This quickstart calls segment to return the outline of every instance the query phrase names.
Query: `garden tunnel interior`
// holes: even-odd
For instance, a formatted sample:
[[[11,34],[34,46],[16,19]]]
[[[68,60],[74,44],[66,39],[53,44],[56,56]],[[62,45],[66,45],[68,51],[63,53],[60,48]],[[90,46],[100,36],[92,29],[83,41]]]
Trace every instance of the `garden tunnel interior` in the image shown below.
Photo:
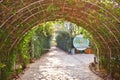
[[[116,57],[120,52],[120,13],[119,15],[120,9],[115,8],[111,9],[115,4],[109,4],[111,5],[110,9],[109,6],[107,9],[106,5],[99,1],[95,0],[96,1],[88,0],[16,0],[18,1],[12,0],[1,0],[0,3],[0,12],[1,10],[0,17],[0,53],[1,57],[3,56],[7,56],[8,58],[7,58],[8,60],[11,53],[12,50],[14,50],[14,46],[16,46],[19,42],[22,36],[32,28],[37,25],[42,23],[50,21],[54,21],[59,20],[59,19],[64,21],[65,20],[72,22],[82,27],[92,34],[93,37],[96,45],[97,53],[99,53],[99,55],[106,55],[111,59],[112,57]],[[119,0],[117,0],[115,1],[119,4],[120,3]]]

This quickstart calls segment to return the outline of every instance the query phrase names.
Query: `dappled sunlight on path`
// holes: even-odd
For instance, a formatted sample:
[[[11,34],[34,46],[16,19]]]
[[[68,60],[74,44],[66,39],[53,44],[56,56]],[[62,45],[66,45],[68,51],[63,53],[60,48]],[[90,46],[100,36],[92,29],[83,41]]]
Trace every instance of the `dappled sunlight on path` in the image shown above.
[[[90,71],[88,67],[88,64],[93,61],[93,59],[94,55],[90,54],[82,54],[70,55],[59,49],[55,47],[52,47],[49,53],[46,54],[42,56],[40,60],[38,60],[34,63],[30,65],[30,68],[25,71],[23,75],[22,74],[18,80],[103,80],[101,79]]]

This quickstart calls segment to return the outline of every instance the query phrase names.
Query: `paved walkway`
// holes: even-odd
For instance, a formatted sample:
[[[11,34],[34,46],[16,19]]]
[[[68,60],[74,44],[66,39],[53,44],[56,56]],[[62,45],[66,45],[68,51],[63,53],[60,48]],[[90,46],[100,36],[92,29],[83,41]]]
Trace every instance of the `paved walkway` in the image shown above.
[[[101,79],[90,71],[88,67],[88,64],[93,61],[93,59],[94,55],[90,54],[81,54],[71,55],[67,54],[63,51],[57,48],[53,47],[54,48],[51,48],[50,52],[42,56],[41,59],[30,65],[30,68],[29,68],[25,71],[23,75],[22,74],[18,80],[103,80]]]

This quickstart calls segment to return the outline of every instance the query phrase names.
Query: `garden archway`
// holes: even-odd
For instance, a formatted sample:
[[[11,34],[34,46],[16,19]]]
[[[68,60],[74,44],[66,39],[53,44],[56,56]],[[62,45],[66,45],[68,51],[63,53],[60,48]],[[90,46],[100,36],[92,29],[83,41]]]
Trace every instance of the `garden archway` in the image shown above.
[[[0,48],[0,55],[4,56],[8,56],[7,61],[9,61],[9,57],[11,53],[12,50],[14,50],[14,46],[18,44],[22,36],[33,27],[44,22],[50,21],[54,21],[60,19],[69,21],[81,26],[91,33],[92,34],[94,39],[96,42],[97,50],[100,55],[106,55],[110,58],[110,62],[112,57],[116,57],[116,54],[119,54],[120,50],[120,16],[119,12],[120,12],[119,4],[120,4],[119,0],[116,0],[116,2],[106,2],[99,0],[74,0],[21,0],[17,1],[11,0],[0,1],[0,8],[1,12],[0,17],[1,22],[0,23]],[[7,60],[2,60],[5,61]]]

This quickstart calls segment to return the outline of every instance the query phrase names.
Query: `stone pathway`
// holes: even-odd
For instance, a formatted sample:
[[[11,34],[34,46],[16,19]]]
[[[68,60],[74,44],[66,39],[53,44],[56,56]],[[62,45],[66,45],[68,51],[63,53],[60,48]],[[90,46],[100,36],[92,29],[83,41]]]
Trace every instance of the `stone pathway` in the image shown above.
[[[29,68],[25,71],[23,75],[21,75],[19,79],[16,80],[103,80],[89,70],[88,65],[89,63],[93,61],[93,59],[94,55],[92,54],[82,54],[70,55],[59,49],[55,47],[52,47],[49,53],[46,54],[41,57],[41,59],[36,61],[35,63],[31,64],[30,63],[30,68]]]

